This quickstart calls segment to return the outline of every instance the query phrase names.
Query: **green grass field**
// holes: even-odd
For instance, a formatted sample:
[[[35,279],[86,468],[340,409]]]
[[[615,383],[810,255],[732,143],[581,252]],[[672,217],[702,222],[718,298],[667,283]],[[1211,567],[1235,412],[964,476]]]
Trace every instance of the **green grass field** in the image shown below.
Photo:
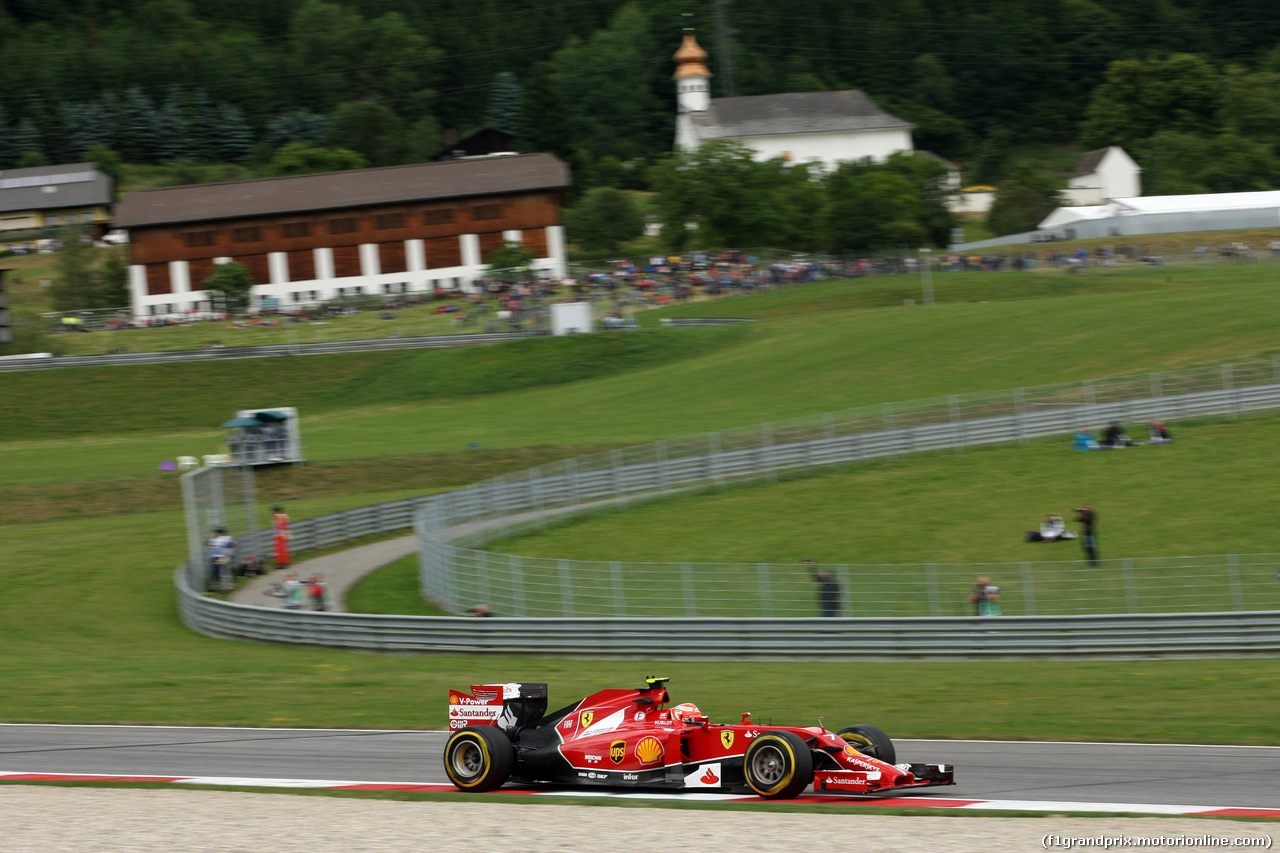
[[[908,308],[888,302],[891,281],[822,284],[733,301],[733,312],[758,310],[767,319],[747,327],[546,340],[478,350],[272,360],[161,369],[141,367],[0,374],[0,391],[12,401],[0,430],[0,721],[441,727],[446,688],[497,679],[547,680],[560,699],[660,672],[719,719],[748,709],[764,720],[871,719],[898,736],[1277,742],[1280,663],[1274,660],[1091,662],[704,663],[452,655],[405,657],[218,641],[190,633],[177,620],[171,576],[185,549],[177,482],[155,470],[157,460],[216,450],[227,413],[255,405],[298,405],[311,466],[261,476],[259,500],[287,499],[296,519],[431,491],[566,455],[886,401],[999,389],[1267,356],[1278,352],[1270,321],[1280,306],[1272,271],[1258,266],[1250,276],[1230,269],[1139,271],[1073,292],[1036,291],[1012,274],[981,277],[982,299]],[[1182,519],[1199,489],[1203,522],[1173,531],[1188,553],[1212,553],[1266,529],[1274,456],[1267,418],[1181,429],[1175,446],[1082,457],[1049,442],[865,466],[779,484],[777,494],[802,506],[821,485],[852,493],[886,530],[866,538],[837,504],[811,503],[814,526],[801,534],[766,514],[753,516],[769,557],[837,559],[847,552],[973,555],[1017,550],[1015,537],[1051,508],[1066,509],[1087,494],[1102,509],[1104,549],[1174,547],[1139,531],[1167,511]],[[704,517],[702,535],[685,534],[677,502],[635,510],[677,548],[760,550],[718,514]],[[743,488],[712,499],[744,514],[757,513],[767,489]],[[922,518],[943,520],[931,543],[903,533]],[[1180,487],[1175,462],[1192,480]]]

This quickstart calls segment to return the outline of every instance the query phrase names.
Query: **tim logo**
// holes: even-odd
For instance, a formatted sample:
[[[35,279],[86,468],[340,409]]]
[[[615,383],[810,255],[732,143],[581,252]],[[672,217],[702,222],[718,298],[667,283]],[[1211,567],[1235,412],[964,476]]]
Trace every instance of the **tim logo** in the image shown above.
[[[580,719],[580,726],[584,728],[588,727],[594,719],[594,712],[590,711],[581,712]]]
[[[617,740],[611,743],[609,755],[611,761],[616,764],[621,764],[625,758],[626,752],[626,742],[623,740]]]
[[[723,748],[727,750],[732,748],[735,737],[734,732],[730,731],[722,731],[720,737]]]

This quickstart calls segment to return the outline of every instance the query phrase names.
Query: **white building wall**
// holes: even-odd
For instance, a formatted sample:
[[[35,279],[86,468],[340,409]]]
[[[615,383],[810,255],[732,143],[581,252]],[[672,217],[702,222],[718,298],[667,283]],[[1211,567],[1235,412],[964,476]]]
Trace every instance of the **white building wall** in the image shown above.
[[[272,285],[287,284],[289,280],[289,275],[287,259],[287,254],[280,252],[268,253],[268,264],[269,278]]]
[[[278,281],[272,265],[272,283],[254,286],[253,294],[258,297],[276,297],[283,309],[291,309],[308,302],[306,298],[301,303],[293,299],[293,294],[317,291],[319,301],[337,299],[339,287],[349,293],[358,286],[365,295],[385,294],[387,285],[393,285],[396,293],[404,282],[409,293],[428,292],[436,288],[451,289],[456,287],[468,292],[475,291],[474,281],[483,276],[485,266],[481,263],[478,234],[459,236],[464,263],[459,266],[432,269],[426,268],[424,247],[421,240],[406,241],[407,272],[381,273],[376,244],[361,246],[362,275],[338,279],[333,276],[332,250],[325,248],[313,250],[317,279],[292,281],[284,274]],[[208,299],[203,290],[180,295],[176,287],[177,279],[171,267],[171,281],[175,284],[174,293],[151,296],[146,295],[145,267],[133,264],[128,271],[133,314],[138,317],[152,316],[152,309],[158,306],[174,306],[160,311],[160,315],[185,310],[192,299]],[[563,226],[551,226],[546,229],[548,256],[534,260],[532,266],[557,278],[567,275],[567,256]],[[231,258],[216,258],[215,263],[227,263]],[[185,275],[186,262],[173,262],[182,264]]]
[[[1140,169],[1135,162],[1124,153],[1122,149],[1114,148],[1103,158],[1098,170],[1102,199],[1129,198],[1141,196],[1141,188]]]
[[[761,160],[784,156],[794,163],[803,163],[818,160],[826,170],[832,170],[841,162],[868,159],[880,163],[897,151],[914,151],[909,129],[887,129],[847,132],[785,134],[746,137],[735,140],[754,149]]]
[[[411,239],[406,241],[406,260],[407,266],[410,272],[420,272],[426,269],[425,250],[425,244],[423,239]]]
[[[378,277],[381,273],[381,269],[379,251],[377,244],[361,244],[359,247],[361,266],[363,277]]]

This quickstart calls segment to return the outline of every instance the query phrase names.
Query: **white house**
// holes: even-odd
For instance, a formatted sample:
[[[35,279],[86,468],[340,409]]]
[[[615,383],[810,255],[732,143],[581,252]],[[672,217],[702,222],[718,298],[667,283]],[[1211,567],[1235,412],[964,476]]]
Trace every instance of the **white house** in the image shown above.
[[[1101,205],[1112,199],[1141,197],[1141,168],[1121,147],[1113,145],[1086,153],[1079,159],[1068,180],[1068,188],[1062,193],[1071,206],[1086,206]]]
[[[763,160],[778,157],[797,163],[816,161],[829,171],[843,161],[871,160],[879,163],[898,151],[913,151],[912,124],[886,112],[861,90],[793,93],[711,99],[709,85],[711,74],[705,64],[708,55],[688,32],[675,55],[678,111],[675,142],[676,148],[689,150],[711,140],[730,140],[750,146]]]

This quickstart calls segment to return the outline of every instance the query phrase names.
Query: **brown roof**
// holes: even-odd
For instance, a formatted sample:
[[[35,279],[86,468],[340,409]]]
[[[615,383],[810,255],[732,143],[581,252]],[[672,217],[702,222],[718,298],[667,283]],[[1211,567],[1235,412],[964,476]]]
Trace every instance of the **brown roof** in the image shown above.
[[[1095,172],[1103,159],[1110,149],[1110,146],[1084,153],[1077,161],[1074,168],[1069,177],[1073,178],[1086,176]]]
[[[549,153],[503,156],[242,181],[160,188],[133,192],[115,206],[116,224],[125,228],[187,222],[294,213],[565,188],[571,185],[567,164]]]

